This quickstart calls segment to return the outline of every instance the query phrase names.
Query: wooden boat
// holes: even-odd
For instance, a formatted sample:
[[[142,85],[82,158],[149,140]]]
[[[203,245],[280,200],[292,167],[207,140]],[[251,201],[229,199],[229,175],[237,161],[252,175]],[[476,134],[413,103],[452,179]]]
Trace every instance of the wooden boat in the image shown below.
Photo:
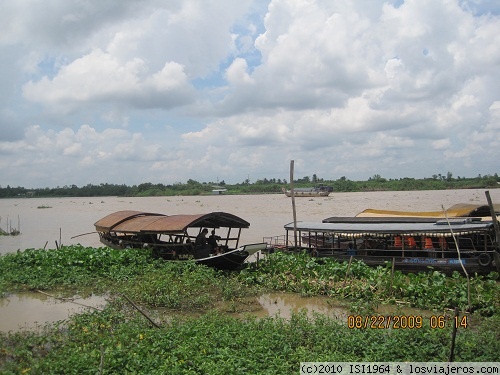
[[[98,221],[94,224],[102,243],[116,249],[133,248],[150,249],[154,255],[168,260],[185,260],[192,259],[201,264],[220,269],[236,269],[242,266],[247,258],[258,251],[266,248],[266,243],[261,243],[239,246],[241,230],[250,226],[248,222],[234,215],[223,212],[214,212],[206,214],[184,215],[167,215],[128,210],[111,213]],[[217,247],[213,248],[207,244],[196,244],[196,237],[205,229],[217,230]]]
[[[375,266],[386,265],[389,261],[397,269],[407,272],[425,271],[430,268],[449,274],[457,271],[463,274],[465,269],[469,274],[487,274],[493,271],[500,271],[500,259],[493,221],[484,221],[480,218],[452,218],[448,220],[432,218],[370,217],[332,217],[319,222],[302,222],[285,224],[287,249],[291,248],[290,243],[295,242],[295,229],[298,243],[295,249],[308,251],[312,256],[333,258],[342,261],[353,259],[361,260],[368,265]]]
[[[294,196],[297,197],[327,197],[333,190],[333,188],[329,186],[317,186],[319,187],[307,188],[298,188],[294,189]],[[284,188],[282,188],[283,193],[288,197],[292,197],[292,193],[291,190],[287,190]]]

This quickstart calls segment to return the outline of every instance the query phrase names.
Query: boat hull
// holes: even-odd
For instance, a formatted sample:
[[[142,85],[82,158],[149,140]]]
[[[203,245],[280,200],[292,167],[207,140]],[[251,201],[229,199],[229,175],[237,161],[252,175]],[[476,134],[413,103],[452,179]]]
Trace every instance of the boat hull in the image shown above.
[[[251,255],[248,251],[241,250],[235,249],[237,250],[230,251],[226,253],[210,256],[205,258],[195,259],[195,262],[210,267],[222,270],[236,270],[242,268],[245,263],[245,260]]]
[[[330,192],[326,191],[312,191],[302,192],[298,191],[300,192],[294,192],[294,196],[297,197],[328,197],[330,194]],[[291,191],[285,191],[285,195],[288,197],[291,197],[292,195]]]
[[[195,259],[196,262],[200,264],[218,269],[231,270],[235,270],[240,268],[244,265],[248,258],[254,254],[267,248],[267,243],[256,243],[252,244],[245,245],[237,249],[231,250],[220,254],[216,254],[203,258]]]
[[[222,270],[236,270],[244,267],[247,259],[252,255],[267,248],[267,243],[252,244],[243,246],[237,249],[229,250],[219,254],[210,254],[204,251],[200,252],[193,251],[192,253],[186,252],[179,254],[173,251],[166,250],[164,251],[159,251],[153,247],[152,250],[148,244],[136,243],[117,243],[102,236],[100,240],[105,246],[119,250],[126,248],[143,249],[151,249],[153,256],[169,261],[194,261],[199,264]]]
[[[478,258],[468,258],[464,259],[450,258],[408,257],[374,256],[353,255],[341,254],[333,254],[326,252],[319,252],[312,255],[321,258],[326,258],[335,259],[342,262],[347,262],[355,260],[361,261],[367,265],[372,266],[383,266],[394,265],[394,269],[407,273],[415,273],[425,271],[435,270],[443,273],[449,275],[457,272],[463,275],[465,274],[464,269],[471,276],[476,274],[481,275],[486,275],[497,270],[495,263],[492,259],[494,254],[492,252],[489,261],[483,262]]]

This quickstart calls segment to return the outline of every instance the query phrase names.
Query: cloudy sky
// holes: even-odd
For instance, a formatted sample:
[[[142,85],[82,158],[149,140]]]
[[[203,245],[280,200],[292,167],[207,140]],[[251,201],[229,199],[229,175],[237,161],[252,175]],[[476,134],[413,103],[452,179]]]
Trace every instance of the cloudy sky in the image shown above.
[[[201,182],[224,181],[230,184],[267,178],[288,179],[290,160],[295,160],[295,177],[316,175],[321,178],[363,180],[377,174],[387,178],[424,177],[451,172],[455,178],[500,173],[500,3],[496,0],[175,0],[46,0],[0,1],[0,186],[48,187],[108,183],[132,185],[147,182],[168,184],[193,179]]]

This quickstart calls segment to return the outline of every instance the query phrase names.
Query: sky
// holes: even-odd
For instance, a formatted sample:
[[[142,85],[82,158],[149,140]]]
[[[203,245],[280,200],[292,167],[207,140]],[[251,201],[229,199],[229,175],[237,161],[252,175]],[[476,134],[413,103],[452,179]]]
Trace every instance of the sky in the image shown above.
[[[313,176],[329,180],[339,179],[366,180],[376,175],[388,178],[421,178],[450,173],[456,178],[500,173],[500,2],[496,0],[172,0],[45,0],[0,0],[0,186],[35,188],[95,184],[183,183],[190,179],[202,182],[224,181],[231,184],[273,178],[290,179],[290,160],[294,160],[294,177]]]

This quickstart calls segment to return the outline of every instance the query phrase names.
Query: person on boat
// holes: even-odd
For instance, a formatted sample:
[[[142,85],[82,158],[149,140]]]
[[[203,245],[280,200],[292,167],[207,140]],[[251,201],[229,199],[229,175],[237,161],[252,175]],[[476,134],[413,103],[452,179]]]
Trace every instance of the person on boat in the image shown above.
[[[195,240],[195,246],[203,246],[207,245],[207,240],[206,236],[208,232],[208,228],[204,228],[197,236]]]
[[[208,244],[210,245],[212,252],[212,253],[216,253],[218,249],[218,245],[217,241],[221,239],[221,237],[216,235],[215,233],[215,229],[211,231],[211,234],[208,239]]]
[[[347,255],[352,255],[350,256],[356,255],[356,250],[354,246],[353,242],[349,242],[348,244]]]
[[[208,229],[204,228],[197,236],[195,240],[195,258],[198,259],[209,257],[211,248],[208,244],[206,236],[208,232]]]

